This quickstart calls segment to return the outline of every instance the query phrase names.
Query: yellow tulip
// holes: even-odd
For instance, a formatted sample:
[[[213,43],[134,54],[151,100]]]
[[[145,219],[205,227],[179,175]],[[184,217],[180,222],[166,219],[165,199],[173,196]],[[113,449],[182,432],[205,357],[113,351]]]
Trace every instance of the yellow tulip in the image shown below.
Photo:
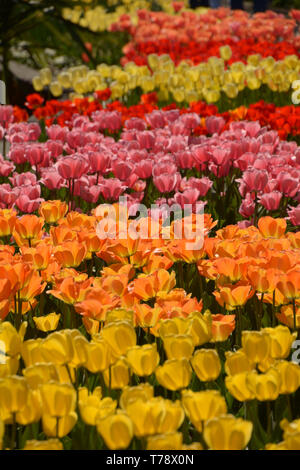
[[[164,387],[168,389],[173,391],[182,389],[188,387],[191,379],[192,371],[191,367],[187,359],[184,358],[180,359],[173,359],[165,361],[164,364],[158,367],[155,372],[158,382]]]
[[[81,417],[84,422],[89,425],[96,425],[96,421],[100,418],[103,418],[114,413],[117,405],[117,402],[110,397],[108,397],[101,399],[93,394],[89,396],[84,400],[80,400],[78,403]]]
[[[221,58],[226,61],[227,61],[231,58],[232,54],[232,50],[231,50],[230,46],[226,45],[225,46],[221,46],[219,49]]]
[[[188,417],[197,430],[197,431],[202,432],[203,422],[207,421],[207,420],[226,413],[227,409],[225,398],[221,395],[219,391],[215,390],[209,390],[197,392],[194,392],[190,390],[186,390],[182,392],[182,404],[185,412]]]
[[[101,334],[104,340],[108,343],[111,348],[113,352],[117,357],[126,354],[127,350],[136,345],[136,334],[134,329],[130,322],[124,321],[115,321],[107,325],[102,329]]]
[[[112,389],[121,389],[129,383],[130,378],[130,374],[128,366],[125,357],[119,357],[121,358],[107,369],[103,371],[103,376],[106,386]]]
[[[67,415],[74,411],[76,404],[76,392],[72,385],[68,384],[63,384],[56,382],[50,382],[40,386],[40,391],[43,404],[43,413],[55,417],[62,417]]]
[[[157,347],[156,342],[152,344],[146,344],[142,346],[135,346],[127,351],[126,358],[129,365],[134,373],[139,376],[148,376],[152,374],[157,366],[159,362],[159,355],[157,351]]]
[[[228,375],[232,375],[239,374],[243,372],[248,372],[252,370],[254,365],[248,358],[244,351],[240,348],[239,350],[235,352],[227,351],[225,354],[226,358],[225,365],[225,371]]]
[[[70,362],[73,358],[74,352],[70,330],[64,330],[52,333],[45,338],[41,344],[42,353],[46,361],[47,362],[51,362],[57,364],[66,364]]]
[[[3,359],[0,354],[0,378],[3,378],[8,376],[17,374],[17,373],[19,366],[19,359],[12,357],[6,356],[5,355]]]
[[[286,326],[280,325],[273,328],[264,328],[262,331],[266,332],[271,338],[270,351],[270,357],[278,359],[283,359],[287,358],[290,353],[291,347],[293,343],[297,337],[297,332],[291,333],[289,328]]]
[[[45,316],[35,317],[34,315],[33,320],[37,329],[41,331],[46,332],[56,330],[56,329],[58,325],[61,314],[57,314],[53,312]]]
[[[194,354],[191,360],[192,366],[199,380],[204,381],[212,381],[216,379],[220,375],[221,369],[221,363],[217,352],[213,349],[198,349]]]
[[[54,417],[50,415],[46,414],[42,414],[42,422],[43,432],[49,437],[57,437],[61,438],[67,435],[72,430],[75,425],[77,421],[77,413],[73,411],[68,414],[60,417]]]
[[[168,400],[164,400],[165,412],[162,419],[158,424],[157,429],[157,433],[160,434],[170,433],[174,432],[180,427],[183,422],[184,418],[184,411],[179,400],[174,401]]]
[[[186,333],[192,336],[195,346],[200,346],[210,341],[212,337],[211,327],[212,323],[212,319],[211,314],[208,310],[203,314],[198,312],[192,313],[189,317],[190,321],[190,325]]]
[[[20,424],[25,426],[31,423],[40,421],[41,416],[42,412],[41,403],[41,399],[39,391],[35,390],[29,390],[27,398],[27,402],[25,406],[21,410],[16,413],[16,421]]]
[[[128,448],[133,437],[133,425],[131,420],[127,414],[123,410],[119,410],[114,414],[112,414],[97,420],[97,430],[104,440],[107,447],[111,450],[124,449]]]
[[[193,337],[190,335],[182,334],[184,335],[173,335],[165,336],[163,342],[166,353],[168,359],[178,359],[185,358],[189,359],[192,355],[194,350]]]
[[[270,336],[262,330],[263,331],[242,331],[242,348],[249,361],[256,363],[262,362],[270,355],[271,341]]]
[[[294,363],[282,360],[275,363],[274,368],[279,372],[280,378],[280,394],[287,394],[294,393],[300,386],[300,366]]]
[[[255,371],[249,372],[247,376],[246,382],[249,389],[255,396],[256,399],[260,401],[265,401],[276,400],[280,392],[281,380],[279,372],[275,368],[271,368],[265,373],[259,374]]]
[[[10,418],[10,416],[22,410],[26,406],[29,392],[29,388],[25,378],[20,376],[14,375],[0,379],[0,419],[6,420]]]
[[[246,447],[251,437],[253,426],[252,422],[244,420],[240,418],[236,418],[232,415],[228,414],[213,418],[207,421],[204,426],[203,436],[205,441],[211,450],[241,450]]]
[[[226,387],[229,391],[233,397],[242,402],[255,399],[255,395],[253,391],[248,388],[247,383],[247,378],[248,372],[242,372],[237,374],[229,376],[225,378],[225,383]]]
[[[158,433],[158,428],[165,415],[165,406],[164,401],[161,397],[157,397],[149,400],[145,403],[142,399],[138,399],[134,402],[132,401],[128,403],[126,407],[126,411],[133,423],[134,429],[134,433],[138,438],[146,436],[153,435]]]
[[[127,386],[126,385],[122,391],[122,393],[120,399],[120,407],[124,409],[126,409],[128,404],[131,402],[135,402],[136,400],[140,399],[145,402],[146,402],[153,397],[154,393],[154,391],[153,386],[148,383],[143,383],[139,385],[131,387]]]
[[[84,362],[84,367],[88,370],[93,373],[101,372],[105,370],[111,364],[112,358],[112,354],[111,349],[107,343],[107,342],[102,339],[95,341],[91,341],[86,347],[87,358],[85,364]]]
[[[0,324],[0,350],[5,354],[14,357],[20,354],[21,350],[22,343],[22,339],[23,339],[14,327],[10,322],[4,322]],[[0,358],[1,359],[1,355]]]

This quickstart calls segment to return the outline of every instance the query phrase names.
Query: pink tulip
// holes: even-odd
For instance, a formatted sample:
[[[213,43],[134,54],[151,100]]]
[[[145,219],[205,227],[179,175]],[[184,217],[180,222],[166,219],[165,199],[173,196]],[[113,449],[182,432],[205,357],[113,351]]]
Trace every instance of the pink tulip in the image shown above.
[[[5,124],[9,124],[9,122],[11,122],[13,118],[13,107],[9,105],[0,105],[0,121],[6,128]]]
[[[177,189],[176,188],[180,183],[181,177],[179,173],[170,174],[168,173],[164,173],[153,177],[153,182],[154,184],[161,193],[168,193],[173,191]]]
[[[109,152],[105,151],[100,151],[96,152],[90,152],[88,153],[88,157],[90,165],[90,168],[91,172],[104,174],[108,168],[109,168],[111,159],[110,154]]]
[[[138,133],[137,134],[137,140],[139,144],[141,149],[149,149],[153,147],[155,140],[155,136],[153,132],[154,131],[143,131]]]
[[[65,181],[65,180],[59,173],[55,167],[49,167],[49,168],[42,170],[42,174],[41,183],[45,185],[49,190],[54,190],[59,189],[62,187],[66,186]]]
[[[40,198],[31,200],[26,194],[22,195],[21,195],[16,199],[15,204],[21,212],[31,213],[36,211],[44,200],[45,199]]]
[[[265,207],[268,211],[277,210],[279,207],[282,197],[282,193],[278,191],[273,191],[262,195],[259,199],[259,203]]]
[[[143,131],[146,130],[147,126],[145,121],[143,119],[134,117],[125,121],[124,126],[125,128],[130,129],[134,129],[139,131]]]
[[[56,141],[66,142],[66,137],[69,130],[67,127],[62,127],[58,125],[50,125],[52,126],[46,128],[47,136],[48,134],[49,139]]]
[[[243,181],[245,183],[247,191],[251,192],[254,191],[258,192],[259,191],[263,191],[268,181],[268,175],[267,171],[263,170],[262,170],[251,169],[244,172],[242,180],[236,180],[239,182]]]
[[[295,197],[297,193],[299,190],[299,180],[291,177],[289,173],[285,172],[283,172],[279,174],[277,178],[278,182],[278,189],[287,197]]]
[[[101,193],[105,199],[105,200],[112,201],[117,201],[120,196],[126,189],[126,187],[119,179],[115,178],[110,178],[103,181],[100,186],[101,186]]]
[[[116,178],[117,178],[123,181],[129,178],[129,177],[133,172],[134,170],[133,165],[127,162],[120,160],[115,159],[117,160],[112,161],[112,170]]]
[[[294,207],[287,211],[288,213],[289,219],[294,226],[300,226],[300,204],[296,207]]]
[[[247,218],[251,217],[254,213],[255,208],[255,204],[249,193],[248,193],[242,203],[240,207],[239,212],[243,217]]]
[[[198,199],[200,195],[200,193],[197,189],[193,188],[190,189],[188,189],[181,193],[175,193],[174,198],[175,203],[179,204],[183,209],[185,207],[184,206],[189,204],[194,205],[195,203]]]
[[[214,133],[220,134],[222,131],[225,125],[225,121],[222,117],[210,116],[205,119],[205,123],[207,130],[209,134],[216,134]]]
[[[134,169],[135,172],[138,177],[143,179],[150,178],[152,174],[153,165],[153,161],[150,159],[144,159],[135,164]]]
[[[37,179],[35,174],[30,172],[25,172],[23,173],[13,173],[12,177],[9,178],[13,186],[31,185],[35,185],[37,183]]]
[[[61,157],[56,164],[58,172],[64,179],[79,179],[83,174],[87,172],[89,165],[86,159],[82,155],[78,154],[75,154],[72,156]]]
[[[165,127],[165,126],[167,123],[168,122],[164,112],[160,110],[155,110],[153,111],[145,117],[148,124],[154,129],[161,128]]]

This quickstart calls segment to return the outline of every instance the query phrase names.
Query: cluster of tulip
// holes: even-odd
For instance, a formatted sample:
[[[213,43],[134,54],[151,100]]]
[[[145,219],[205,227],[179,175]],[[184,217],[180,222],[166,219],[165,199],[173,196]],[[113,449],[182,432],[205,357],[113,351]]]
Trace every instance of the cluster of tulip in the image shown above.
[[[70,21],[94,32],[101,32],[109,30],[114,23],[118,22],[122,18],[126,18],[128,14],[132,22],[137,22],[137,18],[136,11],[143,9],[151,9],[152,0],[108,0],[105,7],[101,5],[94,7],[89,6],[90,1],[86,1],[86,5],[79,5],[73,9],[69,8],[63,8],[62,13],[64,18]],[[156,0],[156,6],[162,10],[171,14],[188,5],[188,0],[177,1],[167,0]]]
[[[293,421],[297,407],[297,391],[300,386],[300,366],[289,359],[300,322],[300,232],[285,234],[286,222],[282,219],[260,218],[258,228],[230,226],[218,231],[215,237],[207,237],[215,225],[209,215],[204,216],[204,245],[196,249],[187,249],[186,239],[175,239],[177,220],[171,223],[168,240],[162,236],[167,227],[161,221],[149,216],[148,224],[158,229],[159,238],[120,237],[138,222],[129,218],[126,206],[115,205],[115,211],[119,213],[116,236],[98,238],[97,225],[107,218],[101,205],[90,216],[74,211],[68,212],[67,204],[60,201],[46,201],[39,206],[39,216],[27,215],[20,217],[12,210],[2,209],[0,227],[2,241],[0,271],[1,299],[0,310],[3,321],[0,325],[1,360],[0,367],[0,436],[3,448],[46,449],[78,448],[139,449],[219,449],[268,448],[295,449],[300,447],[298,420]],[[194,225],[194,217],[183,218],[183,224]],[[212,315],[208,305],[224,313]],[[288,326],[276,325],[278,319],[295,330],[292,334]],[[191,295],[196,285],[197,297]]]
[[[269,211],[274,215],[288,216],[291,223],[295,226],[299,224],[299,191],[300,153],[296,143],[280,141],[278,134],[261,127],[258,122],[232,122],[228,130],[222,131],[226,121],[221,117],[211,116],[205,119],[206,130],[212,137],[192,135],[202,121],[196,113],[180,114],[180,110],[173,109],[168,111],[154,110],[144,118],[131,118],[126,120],[123,129],[121,115],[118,111],[96,110],[90,117],[73,115],[69,128],[52,125],[47,128],[42,142],[37,141],[42,134],[38,123],[26,123],[12,124],[1,128],[2,138],[10,144],[8,159],[2,158],[0,165],[0,173],[3,182],[0,186],[0,203],[2,208],[17,207],[21,212],[30,213],[35,212],[44,198],[68,199],[70,208],[76,207],[87,210],[102,202],[113,202],[126,194],[129,205],[133,207],[142,202],[148,207],[154,203],[163,209],[165,205],[179,204],[183,208],[185,204],[195,205],[200,199],[221,225],[236,222],[239,215],[249,220],[244,223],[257,225],[257,219]],[[121,137],[116,141],[112,136],[117,134]]]
[[[295,55],[290,55],[281,60],[276,61],[272,56],[263,58],[258,54],[249,55],[246,65],[242,62],[234,62],[226,67],[224,58],[210,57],[207,62],[196,65],[191,65],[183,60],[177,67],[167,54],[160,55],[150,54],[147,58],[149,66],[138,66],[133,62],[128,62],[124,67],[113,65],[102,64],[98,65],[96,70],[91,70],[85,65],[74,67],[62,72],[53,80],[49,69],[42,69],[39,75],[33,78],[33,85],[36,91],[40,91],[48,85],[53,96],[57,97],[63,94],[65,90],[75,90],[70,92],[70,99],[81,98],[98,90],[104,90],[109,87],[112,100],[121,98],[126,101],[140,95],[139,89],[144,93],[157,91],[159,100],[163,102],[174,101],[178,103],[184,102],[189,103],[203,99],[208,103],[230,100],[231,105],[235,103],[234,99],[242,93],[243,103],[247,104],[249,93],[252,100],[257,101],[260,97],[263,89],[263,95],[275,102],[280,94],[289,92],[293,82],[299,79],[300,59]],[[230,58],[232,52],[229,46],[222,46],[220,52],[221,56]],[[290,96],[285,98],[285,103],[290,100]]]

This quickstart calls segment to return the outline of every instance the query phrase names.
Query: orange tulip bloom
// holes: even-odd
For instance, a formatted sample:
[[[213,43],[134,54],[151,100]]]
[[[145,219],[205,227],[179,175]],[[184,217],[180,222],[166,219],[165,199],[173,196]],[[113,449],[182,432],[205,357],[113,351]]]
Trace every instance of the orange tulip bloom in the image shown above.
[[[298,249],[300,248],[300,231],[295,233],[291,232],[288,232],[286,235],[286,236],[289,240],[293,248]]]
[[[25,302],[29,302],[39,295],[43,292],[46,286],[46,282],[43,282],[40,276],[35,273],[35,271],[32,271],[27,279],[27,281],[25,285],[19,292],[19,299]]]
[[[218,274],[218,283],[224,283],[228,282],[233,283],[245,278],[250,258],[248,257],[236,260],[232,258],[225,257],[223,258],[219,258],[214,261],[213,264]]]
[[[212,325],[211,329],[212,333],[212,341],[214,342],[223,341],[227,340],[227,339],[234,330],[235,328],[235,315],[229,315],[215,314],[217,315],[212,315]]]
[[[86,273],[82,273],[77,271],[73,268],[63,268],[63,270],[60,266],[60,271],[53,276],[52,281],[54,283],[55,287],[57,287],[61,284],[64,279],[68,278],[72,278],[74,282],[82,282],[88,279],[88,275]],[[91,283],[92,283],[94,279],[93,277],[89,277]]]
[[[102,283],[98,282],[100,288],[100,283],[102,289],[111,294],[121,297],[125,294],[129,280],[127,275],[125,274],[121,274],[117,275],[107,276],[100,278]]]
[[[146,261],[146,263],[144,267],[143,268],[143,272],[146,274],[150,274],[160,269],[168,270],[172,267],[173,263],[168,257],[162,254],[157,254],[154,252],[152,252]]]
[[[275,219],[269,216],[267,216],[259,219],[258,224],[258,228],[264,238],[271,238],[269,237],[277,238],[281,238],[285,233],[287,224],[285,219]]]
[[[117,275],[122,274],[126,274],[128,278],[128,279],[132,279],[135,275],[135,270],[132,265],[128,264],[124,265],[120,263],[114,263],[107,267],[104,267],[102,271],[102,275],[105,276]],[[97,277],[95,280],[96,281]]]
[[[102,289],[94,288],[88,292],[84,300],[76,304],[75,307],[76,312],[85,317],[86,316],[93,319],[100,321],[105,321],[107,312],[120,305],[120,298],[112,296]]]
[[[56,227],[51,227],[50,231],[50,235],[52,239],[53,245],[57,246],[67,241],[70,241],[77,240],[78,234],[77,236],[77,232],[68,227],[62,226],[58,226]]]
[[[297,253],[289,252],[274,252],[274,250],[270,250],[269,255],[266,261],[266,267],[270,268],[274,268],[278,270],[286,272],[288,271],[293,267],[294,267],[298,260],[297,255]]]
[[[280,278],[277,284],[278,289],[282,294],[284,296],[288,299],[291,300],[295,299],[300,298],[300,269],[298,270],[292,270],[280,276]]]
[[[87,249],[85,244],[74,241],[68,241],[59,246],[55,248],[54,252],[54,256],[59,263],[64,267],[78,267],[85,258],[87,254]]]
[[[134,307],[134,324],[135,326],[139,326],[143,328],[152,328],[156,326],[160,318],[162,313],[162,309],[160,307],[156,307],[152,308],[152,307],[146,304],[136,304]]]
[[[173,270],[170,275],[170,273],[163,269],[161,269],[149,275],[142,274],[132,282],[132,290],[137,297],[143,300],[148,300],[155,297],[161,293],[165,292],[169,292],[176,284],[175,273]]]
[[[95,216],[91,216],[81,213],[74,211],[70,211],[72,212],[69,212],[66,218],[59,221],[59,225],[60,224],[73,229],[78,230],[85,228],[85,229],[90,230],[94,229],[95,231],[96,222],[96,218]]]
[[[91,285],[94,278],[90,278],[83,281],[76,282],[72,277],[68,277],[63,280],[55,289],[48,290],[47,293],[50,294],[68,304],[73,305],[84,300],[88,294],[91,289]]]
[[[156,300],[156,305],[162,309],[164,314],[164,318],[172,318],[176,316],[186,317],[193,312],[201,312],[203,307],[202,301],[198,302],[197,298],[191,296],[191,294],[187,294],[183,289],[177,289],[179,288],[171,290],[169,293],[161,293],[159,297]]]
[[[43,270],[47,268],[50,261],[52,251],[52,247],[44,243],[40,243],[40,244],[33,248],[26,247],[22,247],[21,252],[22,250],[22,258],[25,263],[31,264],[33,268],[39,271]]]
[[[291,305],[281,307],[280,313],[277,313],[276,316],[280,322],[286,325],[290,328],[294,328],[294,317],[293,306]],[[300,329],[300,306],[296,308],[296,327]]]
[[[214,265],[214,261],[210,260],[201,260],[197,262],[197,268],[200,275],[211,280],[216,280],[218,276],[218,272],[215,266]]]
[[[54,259],[50,259],[48,266],[43,270],[41,272],[42,279],[47,282],[53,282],[53,277],[59,273],[61,272],[61,267],[59,263]]]
[[[39,208],[39,215],[43,217],[47,223],[51,224],[55,223],[60,219],[66,215],[68,208],[67,203],[63,202],[59,200],[49,200],[51,201],[46,201],[42,202]]]
[[[232,285],[234,286],[221,287],[218,291],[214,291],[213,293],[217,301],[220,305],[228,310],[233,310],[240,306],[244,305],[254,294],[255,292],[250,285]]]
[[[107,251],[117,256],[122,258],[127,257],[129,257],[135,254],[138,249],[139,243],[140,243],[140,239],[139,238],[135,239],[129,237],[125,239],[108,240],[108,244]]]
[[[18,245],[21,246],[25,245],[28,246],[32,246],[38,242],[42,237],[43,233],[42,229],[44,224],[44,219],[36,216],[27,214],[16,220],[13,235]]]
[[[195,263],[205,256],[205,251],[203,246],[198,249],[192,250],[186,250],[187,240],[174,240],[169,243],[164,251],[167,256],[174,262],[179,261],[183,261],[187,263]]]
[[[11,235],[13,231],[17,218],[17,212],[12,209],[1,209],[0,212],[0,237],[6,237]]]
[[[86,246],[87,250],[87,254],[86,259],[90,259],[92,258],[92,254],[104,249],[106,242],[106,240],[101,240],[94,231],[88,232],[83,231],[78,233],[78,241],[82,243],[83,241]]]
[[[278,278],[281,272],[276,269],[263,269],[256,266],[249,266],[247,276],[253,288],[257,291],[261,293],[273,293],[276,287],[277,281],[278,283]]]

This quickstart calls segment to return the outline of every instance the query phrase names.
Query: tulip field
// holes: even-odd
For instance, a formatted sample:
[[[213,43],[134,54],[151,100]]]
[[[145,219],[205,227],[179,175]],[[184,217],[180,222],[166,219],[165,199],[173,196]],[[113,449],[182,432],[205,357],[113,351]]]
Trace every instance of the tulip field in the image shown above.
[[[49,56],[49,64],[37,69],[23,104],[12,102],[0,105],[0,365],[0,450],[131,450],[179,451],[228,450],[300,450],[300,104],[300,10],[251,14],[241,10],[199,8],[192,10],[187,1],[110,0],[106,2],[69,0],[60,13],[67,26],[77,28],[85,51],[60,63]],[[97,61],[106,37],[111,49],[106,62]]]

